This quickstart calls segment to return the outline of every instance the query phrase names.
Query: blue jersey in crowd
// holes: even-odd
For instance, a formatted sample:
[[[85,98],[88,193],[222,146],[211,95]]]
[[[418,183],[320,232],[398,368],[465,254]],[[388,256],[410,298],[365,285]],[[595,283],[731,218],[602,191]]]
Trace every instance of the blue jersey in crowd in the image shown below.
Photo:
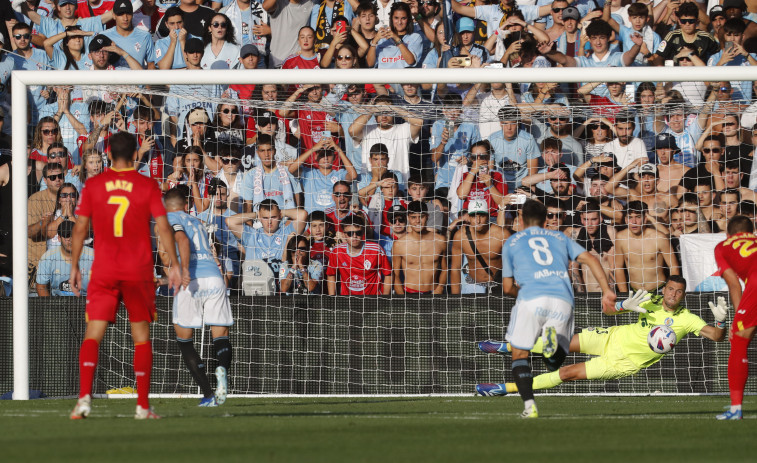
[[[217,265],[209,244],[207,233],[201,221],[195,217],[183,212],[174,211],[167,214],[168,221],[175,231],[183,231],[189,239],[190,247],[190,255],[189,270],[191,279],[214,277],[222,277],[221,273]]]
[[[531,227],[517,233],[509,238],[504,245],[502,255],[502,276],[514,278],[520,289],[518,295],[518,300],[530,300],[538,297],[547,296],[559,298],[573,304],[573,291],[569,274],[569,262],[575,259],[586,250],[560,231],[549,230],[539,227]],[[518,265],[514,266],[515,261]]]

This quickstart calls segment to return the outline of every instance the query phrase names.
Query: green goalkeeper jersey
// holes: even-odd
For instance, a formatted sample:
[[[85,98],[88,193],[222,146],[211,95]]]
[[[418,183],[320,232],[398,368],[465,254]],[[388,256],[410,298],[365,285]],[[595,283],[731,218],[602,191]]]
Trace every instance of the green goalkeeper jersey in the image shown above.
[[[679,343],[689,332],[699,336],[701,330],[706,324],[704,320],[698,316],[691,313],[688,309],[680,307],[674,312],[667,312],[662,305],[662,296],[655,296],[639,306],[646,309],[648,313],[640,313],[636,323],[611,328],[612,339],[608,345],[621,349],[625,357],[640,367],[645,368],[659,361],[665,354],[657,354],[649,348],[647,340],[648,334],[652,327],[659,325],[665,325],[673,329]]]

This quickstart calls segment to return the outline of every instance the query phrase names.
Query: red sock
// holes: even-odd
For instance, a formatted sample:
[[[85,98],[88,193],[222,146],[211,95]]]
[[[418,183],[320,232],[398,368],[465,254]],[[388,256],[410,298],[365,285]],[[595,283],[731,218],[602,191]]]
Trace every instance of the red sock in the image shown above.
[[[741,405],[743,400],[744,391],[748,376],[749,365],[747,358],[747,349],[751,340],[734,334],[731,340],[731,348],[728,363],[728,378],[731,401],[731,405]]]
[[[138,394],[137,405],[145,408],[149,408],[149,398],[150,382],[153,358],[152,353],[151,341],[140,343],[136,343],[133,362]]]
[[[93,380],[98,361],[99,344],[95,339],[87,338],[81,344],[79,356],[80,380],[80,398],[92,393]]]

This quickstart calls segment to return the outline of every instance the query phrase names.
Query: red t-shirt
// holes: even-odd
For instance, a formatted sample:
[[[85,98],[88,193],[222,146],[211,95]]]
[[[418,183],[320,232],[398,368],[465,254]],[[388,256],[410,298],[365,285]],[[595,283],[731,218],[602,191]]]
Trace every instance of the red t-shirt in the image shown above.
[[[305,58],[301,55],[294,55],[285,60],[282,66],[282,69],[319,69],[320,56],[316,53],[312,59]]]
[[[462,210],[467,210],[469,202],[472,200],[482,200],[486,201],[489,207],[490,216],[495,217],[498,215],[498,206],[494,201],[489,191],[484,183],[475,181],[473,184],[470,192],[464,202]],[[493,185],[504,195],[508,195],[508,188],[501,173],[496,171],[491,173]],[[471,175],[470,173],[465,175]]]
[[[301,148],[301,154],[310,149],[322,139],[327,136],[331,136],[335,143],[339,143],[338,137],[334,137],[326,128],[326,122],[332,122],[335,120],[333,116],[323,111],[304,109],[300,109],[297,114],[300,134]],[[313,168],[317,168],[317,153],[313,153],[305,162],[306,165]],[[335,156],[332,168],[337,171],[341,166],[341,162],[339,157]]]
[[[157,182],[138,173],[133,169],[123,170],[110,169],[91,178],[84,185],[76,214],[90,218],[96,240],[94,246],[94,261],[92,267],[92,278],[126,281],[141,281],[153,279],[153,263],[151,239],[151,217],[166,216],[166,211],[163,205],[161,192]]]
[[[354,257],[349,255],[346,244],[342,244],[334,248],[329,258],[329,264],[326,270],[326,275],[335,276],[339,272],[341,295],[376,295],[381,294],[383,289],[382,284],[383,277],[391,274],[392,269],[384,251],[376,242],[365,242],[360,254]]]
[[[332,224],[334,224],[335,230],[337,232],[342,232],[341,221],[354,213],[350,211],[350,212],[340,218],[337,215],[337,211],[333,208],[329,208],[325,211],[327,216],[331,221]],[[366,228],[372,227],[373,225],[369,218],[364,214],[360,212],[360,216],[365,220]]]
[[[101,15],[107,12],[112,10],[114,6],[115,0],[103,0],[99,7],[90,7],[88,0],[79,0],[77,4],[77,17],[82,18],[87,18]]]

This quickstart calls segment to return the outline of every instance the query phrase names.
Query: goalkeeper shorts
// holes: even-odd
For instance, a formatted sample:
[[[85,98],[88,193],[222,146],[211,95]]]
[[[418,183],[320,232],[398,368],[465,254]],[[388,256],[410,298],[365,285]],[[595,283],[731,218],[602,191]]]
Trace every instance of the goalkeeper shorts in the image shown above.
[[[638,372],[641,368],[626,357],[619,347],[612,345],[611,338],[613,328],[588,328],[583,330],[578,334],[581,353],[593,355],[598,355],[598,357],[593,357],[585,363],[587,380],[605,380],[616,379],[630,376]]]

